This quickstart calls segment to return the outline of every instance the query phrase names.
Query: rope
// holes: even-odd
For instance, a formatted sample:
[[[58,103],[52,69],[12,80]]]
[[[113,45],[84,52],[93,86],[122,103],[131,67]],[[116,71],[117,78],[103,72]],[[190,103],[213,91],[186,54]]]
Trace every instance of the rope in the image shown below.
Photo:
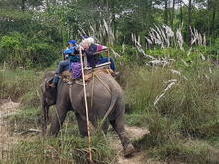
[[[85,106],[86,114],[87,130],[88,136],[89,152],[89,157],[91,163],[92,161],[92,157],[91,142],[90,129],[89,118],[88,111],[87,98],[86,91],[85,80],[84,73],[83,62],[82,55],[81,46],[79,49],[80,54],[81,68],[82,72],[83,86],[84,96]]]

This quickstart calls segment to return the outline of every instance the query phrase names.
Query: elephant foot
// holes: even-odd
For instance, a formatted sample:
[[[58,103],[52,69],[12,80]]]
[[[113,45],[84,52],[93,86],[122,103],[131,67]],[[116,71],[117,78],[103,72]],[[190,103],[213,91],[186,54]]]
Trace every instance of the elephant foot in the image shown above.
[[[130,142],[124,149],[124,157],[129,157],[136,151],[134,147]]]

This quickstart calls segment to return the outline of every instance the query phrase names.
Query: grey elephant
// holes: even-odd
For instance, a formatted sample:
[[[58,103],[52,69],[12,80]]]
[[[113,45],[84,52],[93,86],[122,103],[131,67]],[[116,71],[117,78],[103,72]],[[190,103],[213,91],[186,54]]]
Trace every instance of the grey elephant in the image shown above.
[[[42,122],[42,127],[43,135],[44,135],[47,128],[47,126],[49,118],[48,111],[49,113],[49,107],[56,104],[57,93],[57,89],[49,86],[49,81],[51,81],[55,74],[55,71],[50,71],[45,73],[44,79],[40,87],[41,88],[42,96],[41,102],[43,115]]]
[[[110,123],[118,135],[120,139],[123,146],[124,151],[124,155],[127,156],[131,154],[135,151],[133,146],[128,138],[124,128],[124,118],[125,106],[123,100],[123,95],[121,87],[111,75],[106,73],[102,71],[99,71],[94,74],[93,79],[87,82],[86,86],[87,100],[88,102],[89,120],[94,127],[99,127],[100,120],[105,120],[101,127],[106,134],[108,128],[108,124]],[[57,90],[48,86],[47,81],[54,75],[51,73],[47,73],[45,77],[44,85],[43,90],[43,96],[42,103],[44,118],[43,124],[43,128],[46,129],[47,122],[48,118],[48,110],[50,105],[56,104],[57,113],[53,119],[52,119],[50,128],[47,135],[53,136],[57,136],[60,129],[65,119],[67,112],[71,110],[74,110],[77,120],[79,128],[80,134],[83,136],[88,136],[87,127],[85,107],[84,99],[83,86],[77,83],[73,83],[72,85],[68,85],[61,80],[59,82],[57,86]]]

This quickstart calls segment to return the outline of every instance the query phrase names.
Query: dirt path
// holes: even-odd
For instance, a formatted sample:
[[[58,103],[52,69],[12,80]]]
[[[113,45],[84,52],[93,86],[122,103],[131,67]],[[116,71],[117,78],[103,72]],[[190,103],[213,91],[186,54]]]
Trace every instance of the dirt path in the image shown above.
[[[134,157],[128,158],[124,158],[123,155],[122,150],[123,150],[120,142],[117,136],[116,135],[112,137],[113,142],[112,140],[113,145],[112,146],[118,151],[117,155],[118,159],[118,164],[161,164],[161,162],[155,161],[149,158],[145,152],[137,152],[132,156]],[[133,126],[132,127],[128,126],[125,127],[125,128],[128,134],[132,141],[133,140],[139,139],[141,138],[145,135],[149,134],[149,131],[146,129],[141,128]]]
[[[8,123],[6,119],[5,118],[10,115],[14,114],[19,107],[20,103],[17,103],[13,102],[10,100],[1,99],[0,102],[0,160],[4,158],[7,153],[7,151],[9,148],[11,144],[16,142],[16,137],[15,139],[9,131],[8,128]]]

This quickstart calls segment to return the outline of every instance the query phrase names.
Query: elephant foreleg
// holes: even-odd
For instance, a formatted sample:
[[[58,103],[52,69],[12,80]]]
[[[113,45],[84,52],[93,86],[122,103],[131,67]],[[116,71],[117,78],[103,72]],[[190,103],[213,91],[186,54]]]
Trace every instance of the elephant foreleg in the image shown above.
[[[103,123],[102,127],[101,127],[104,133],[104,134],[108,134],[107,133],[109,126],[109,121],[107,120]]]
[[[55,111],[57,111],[55,117],[52,121],[51,126],[49,132],[49,134],[47,135],[53,136],[57,136],[60,129],[65,119],[66,115],[68,111],[67,109],[59,106],[57,106],[57,110]]]

